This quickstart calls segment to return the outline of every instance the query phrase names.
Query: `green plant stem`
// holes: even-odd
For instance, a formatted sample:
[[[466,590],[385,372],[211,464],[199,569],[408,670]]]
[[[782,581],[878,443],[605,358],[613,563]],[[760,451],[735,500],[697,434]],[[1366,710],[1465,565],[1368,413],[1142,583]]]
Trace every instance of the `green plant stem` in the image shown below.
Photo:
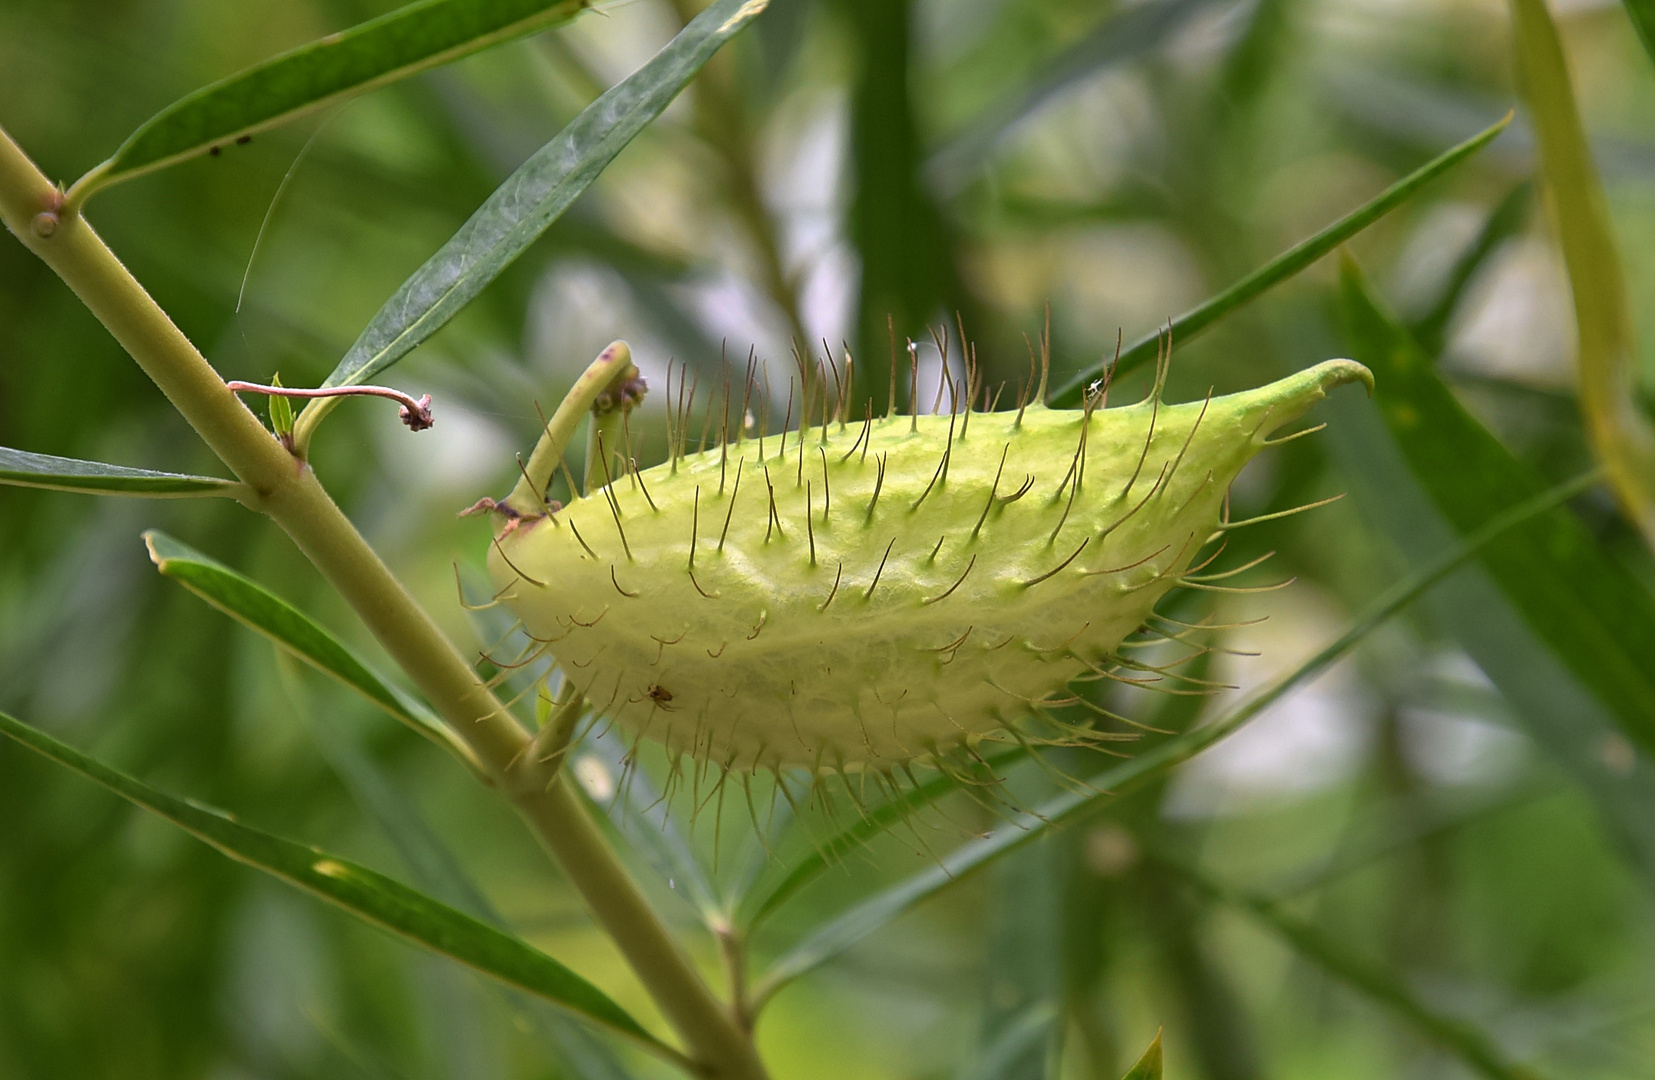
[[[289,454],[235,395],[81,216],[62,213],[63,195],[0,129],[0,220],[67,283],[253,495],[248,501],[279,524],[345,599],[442,716],[476,752],[492,781],[505,791],[559,861],[597,919],[617,944],[705,1074],[730,1080],[760,1080],[766,1075],[750,1042],[692,966],[557,773],[524,753],[530,738],[346,518],[306,464]]]
[[[637,375],[628,346],[617,340],[606,347],[578,379],[550,419],[543,424],[543,431],[519,480],[504,504],[521,516],[538,516],[546,511],[545,495],[578,425],[591,412],[594,401],[606,391],[620,392],[620,383]],[[584,491],[593,490],[592,474],[595,467],[589,450]],[[583,493],[570,491],[571,499]],[[594,416],[594,430],[600,425]]]

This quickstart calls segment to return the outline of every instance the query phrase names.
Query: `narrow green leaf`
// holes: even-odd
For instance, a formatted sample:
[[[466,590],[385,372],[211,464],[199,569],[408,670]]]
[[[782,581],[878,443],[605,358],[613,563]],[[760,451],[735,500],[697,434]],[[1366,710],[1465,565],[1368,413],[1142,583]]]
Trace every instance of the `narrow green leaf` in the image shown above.
[[[1068,1024],[1056,1022],[1063,1010],[1066,958],[1063,937],[1063,881],[1071,868],[1068,851],[1057,844],[1040,844],[1008,854],[992,870],[994,878],[984,929],[984,962],[978,992],[981,1014],[977,1059],[961,1080],[1054,1080],[1049,1066],[1061,1060]]]
[[[719,0],[695,18],[645,66],[602,95],[501,185],[448,242],[398,289],[371,321],[323,385],[330,387],[366,383],[432,335],[472,300],[550,226],[649,122],[660,114],[720,47],[763,10],[768,0]],[[300,415],[295,439],[302,448],[337,398],[314,400]]]
[[[1624,0],[1624,6],[1647,54],[1655,61],[1655,0]]]
[[[1174,872],[1209,897],[1249,913],[1279,934],[1301,955],[1404,1020],[1488,1080],[1539,1080],[1536,1073],[1509,1063],[1502,1052],[1480,1030],[1460,1020],[1443,1015],[1423,1002],[1398,974],[1355,953],[1351,948],[1312,925],[1285,912],[1269,899],[1223,885],[1194,868],[1156,852],[1156,861]]]
[[[279,651],[278,668],[295,707],[306,716],[326,759],[345,784],[357,804],[393,844],[417,887],[436,899],[491,926],[509,932],[507,923],[429,824],[415,802],[399,789],[345,731],[314,716],[292,657]],[[542,1041],[556,1049],[563,1063],[577,1080],[631,1080],[609,1047],[571,1018],[545,1002],[502,987],[502,993],[519,1024],[536,1029]]]
[[[1479,560],[1529,626],[1582,685],[1589,688],[1619,720],[1626,735],[1655,753],[1655,601],[1638,580],[1603,552],[1588,529],[1569,510],[1558,507],[1485,548]],[[1354,264],[1345,264],[1340,293],[1353,354],[1375,373],[1379,411],[1413,474],[1439,512],[1462,536],[1474,531],[1504,507],[1533,496],[1546,486],[1538,475],[1518,461],[1462,407],[1409,336],[1375,301]]]
[[[1121,1080],[1162,1080],[1162,1033],[1158,1031],[1153,1041],[1140,1058],[1124,1076]]]
[[[313,620],[253,581],[157,530],[144,533],[145,544],[158,570],[220,610],[270,639],[277,645],[364,695],[368,700],[481,771],[471,750],[423,705],[374,674],[352,652]]]
[[[242,825],[225,812],[169,796],[91,758],[31,726],[0,711],[0,733],[98,783],[123,798],[178,825],[231,858],[264,871],[353,914],[510,985],[550,1001],[620,1034],[669,1059],[681,1061],[681,1056],[654,1037],[604,993],[555,960],[524,943],[373,870],[309,847]]]
[[[1633,395],[1637,358],[1625,283],[1609,220],[1607,203],[1574,100],[1574,92],[1560,40],[1544,0],[1511,0],[1515,47],[1521,81],[1539,145],[1541,170],[1555,213],[1558,234],[1570,280],[1577,327],[1580,404],[1589,438],[1624,512],[1655,552],[1655,429]]]
[[[755,990],[755,1001],[763,1003],[780,988],[837,955],[923,901],[1008,852],[1034,841],[1052,828],[1081,817],[1185,761],[1237,730],[1286,694],[1316,676],[1366,638],[1368,634],[1509,529],[1552,508],[1596,481],[1596,473],[1566,483],[1511,508],[1392,588],[1371,606],[1340,636],[1300,666],[1213,723],[1168,741],[1088,779],[1076,790],[1059,795],[1033,811],[1024,812],[986,836],[960,846],[930,867],[876,894],[826,922],[776,959]]]
[[[939,772],[921,784],[864,811],[842,831],[824,842],[813,844],[810,849],[761,899],[749,902],[742,922],[749,933],[809,882],[828,870],[842,865],[846,855],[866,845],[870,840],[909,819],[915,812],[960,789],[963,783],[956,774]],[[987,759],[988,766],[997,773],[1026,755],[1024,748],[1014,747]]]
[[[1186,343],[1226,315],[1276,285],[1298,274],[1406,201],[1427,184],[1470,157],[1499,135],[1512,120],[1510,115],[1475,136],[1446,151],[1349,214],[1292,247],[1220,293],[1172,320],[1173,344]],[[1115,374],[1124,375],[1153,360],[1164,329],[1141,337],[1121,353]],[[1076,375],[1049,395],[1054,406],[1074,406],[1080,402],[1083,389],[1100,374],[1088,372]]]
[[[84,493],[162,498],[218,497],[239,498],[247,491],[240,483],[219,478],[161,472],[33,453],[0,447],[0,484]]]
[[[75,183],[68,196],[73,206],[104,187],[222,147],[327,105],[574,17],[587,6],[586,0],[420,0],[385,15],[286,52],[183,97],[141,125],[110,158]]]
[[[290,400],[282,395],[270,395],[268,399],[268,409],[272,432],[285,442],[289,442],[293,431],[294,417]],[[278,372],[272,378],[271,386],[282,387]]]
[[[1447,581],[1431,613],[1496,685],[1527,733],[1570,773],[1594,804],[1647,885],[1655,886],[1655,765],[1648,751],[1655,739],[1655,678],[1647,659],[1655,653],[1655,603],[1646,587],[1599,548],[1591,532],[1569,512],[1546,514],[1488,549],[1478,569]],[[1341,295],[1353,353],[1372,362],[1378,381],[1377,412],[1335,414],[1331,428],[1334,451],[1344,459],[1358,505],[1409,561],[1425,560],[1476,528],[1502,503],[1539,489],[1542,482],[1463,409],[1400,327],[1376,305],[1355,267],[1347,266]]]
[[[825,841],[815,842],[767,892],[752,894],[740,908],[739,924],[749,933],[812,880],[843,863],[845,856],[865,846],[870,840],[906,822],[921,809],[963,788],[960,773],[938,773],[916,786],[862,811],[847,827]],[[1152,721],[1154,727],[1182,730],[1195,720],[1199,698],[1186,696],[1170,696]],[[1029,753],[1021,746],[1008,748],[997,754],[985,754],[985,771],[998,776]],[[1188,673],[1200,677],[1205,673],[1198,659]],[[1085,717],[1076,717],[1076,722],[1085,722]]]

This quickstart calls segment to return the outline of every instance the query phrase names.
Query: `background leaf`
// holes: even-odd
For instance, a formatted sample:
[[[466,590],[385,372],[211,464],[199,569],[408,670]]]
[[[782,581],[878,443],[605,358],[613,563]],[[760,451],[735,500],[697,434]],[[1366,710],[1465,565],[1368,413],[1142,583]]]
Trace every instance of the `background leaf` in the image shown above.
[[[1041,1001],[1028,1006],[1008,1017],[972,1056],[970,1061],[958,1074],[959,1080],[1004,1080],[1017,1077],[1045,1077],[1050,1042],[1059,1012],[1052,1001]]]
[[[401,791],[372,757],[337,725],[316,715],[298,679],[298,669],[290,657],[279,653],[284,682],[299,711],[305,714],[317,741],[332,768],[347,785],[355,802],[393,845],[417,885],[429,895],[482,922],[509,933],[506,921],[424,816],[416,802]],[[555,1048],[563,1064],[581,1080],[629,1080],[629,1075],[609,1048],[563,1014],[540,999],[503,990],[520,1024],[535,1030],[546,1045]],[[464,1042],[467,1033],[456,1032],[454,1042]]]
[[[75,203],[108,185],[211,151],[329,104],[574,17],[587,7],[583,0],[420,0],[383,16],[280,55],[181,98],[139,127],[112,157],[75,184],[69,196]]]
[[[661,113],[720,47],[763,10],[763,0],[719,0],[700,14],[646,65],[605,93],[512,174],[445,245],[396,291],[370,322],[323,385],[342,386],[368,382],[436,332],[473,299],[550,226],[640,132]],[[300,413],[296,437],[301,447],[336,399],[320,399]]]
[[[602,992],[559,963],[511,937],[368,868],[236,823],[228,814],[175,799],[97,761],[6,714],[0,712],[0,733],[83,775],[129,801],[163,817],[236,860],[262,870],[362,918],[511,985],[551,1001],[668,1057],[677,1057]]]
[[[254,582],[163,533],[151,529],[143,537],[157,569],[203,599],[325,673],[364,695],[367,699],[479,770],[475,755],[428,708],[374,674],[340,642],[310,618]]]
[[[1065,1026],[1062,1022],[1063,947],[1061,914],[1062,850],[1055,844],[1028,846],[1003,858],[993,871],[997,880],[987,930],[987,954],[981,989],[982,1011],[978,1050],[967,1075],[982,1080],[1048,1080],[1062,1060]]]
[[[856,73],[851,91],[849,148],[851,171],[847,232],[860,263],[853,348],[876,414],[886,408],[890,370],[906,337],[925,338],[923,327],[940,312],[957,310],[974,322],[971,298],[955,269],[953,230],[922,175],[922,151],[911,93],[911,57],[916,5],[910,0],[840,0],[838,5],[853,41]],[[899,378],[898,397],[907,396]]]
[[[1171,332],[1175,348],[1204,332],[1219,319],[1305,269],[1359,233],[1417,193],[1419,189],[1476,153],[1503,132],[1512,119],[1508,117],[1434,158],[1353,211],[1285,251],[1233,285],[1172,320]],[[1124,375],[1153,360],[1166,329],[1140,337],[1120,353],[1116,374]],[[1084,387],[1101,376],[1099,371],[1084,372],[1054,389],[1049,396],[1053,407],[1073,407],[1079,404]]]
[[[1655,651],[1655,601],[1645,587],[1607,556],[1578,517],[1559,507],[1490,544],[1478,559],[1486,578],[1463,574],[1445,585],[1446,600],[1434,610],[1506,697],[1527,728],[1582,783],[1648,880],[1655,883],[1655,781],[1646,755],[1655,744],[1655,675],[1646,659]],[[1522,465],[1461,406],[1402,328],[1378,307],[1354,264],[1344,266],[1341,296],[1352,354],[1376,372],[1376,397],[1387,434],[1375,433],[1372,421],[1335,406],[1334,437],[1343,452],[1364,463],[1355,485],[1360,502],[1410,559],[1419,559],[1485,524],[1497,507],[1532,496],[1544,483],[1533,470]],[[1626,746],[1624,767],[1618,763],[1616,745]]]
[[[1160,1032],[1140,1058],[1121,1080],[1162,1080],[1162,1045]]]
[[[1548,512],[1488,546],[1478,558],[1531,629],[1572,674],[1615,714],[1626,736],[1655,752],[1655,672],[1646,661],[1655,651],[1655,597],[1603,551],[1584,525],[1565,508]],[[1342,297],[1353,353],[1375,373],[1379,411],[1416,479],[1462,536],[1487,522],[1498,510],[1546,489],[1541,477],[1521,464],[1460,405],[1407,334],[1376,303],[1353,263],[1344,267]]]
[[[1515,48],[1520,76],[1538,140],[1542,174],[1556,215],[1558,236],[1571,283],[1578,342],[1579,399],[1588,435],[1626,515],[1642,531],[1647,545],[1655,552],[1655,427],[1640,409],[1634,390],[1638,363],[1620,258],[1611,233],[1607,203],[1575,103],[1571,79],[1558,34],[1543,0],[1511,0]]]
[[[766,891],[755,891],[744,908],[743,924],[751,931],[798,891],[876,837],[911,820],[917,812],[961,788],[961,780],[953,773],[938,773],[916,787],[903,789],[900,795],[865,809],[847,826],[826,840],[815,843],[786,868],[781,878]],[[1024,757],[1023,748],[1012,748],[997,754],[985,755],[986,762],[998,773]]]
[[[1646,52],[1655,62],[1655,4],[1647,0],[1624,0],[1624,6],[1631,21]]]
[[[157,498],[223,497],[239,499],[246,490],[237,482],[218,478],[161,472],[26,452],[0,447],[0,484],[94,494],[143,496]]]

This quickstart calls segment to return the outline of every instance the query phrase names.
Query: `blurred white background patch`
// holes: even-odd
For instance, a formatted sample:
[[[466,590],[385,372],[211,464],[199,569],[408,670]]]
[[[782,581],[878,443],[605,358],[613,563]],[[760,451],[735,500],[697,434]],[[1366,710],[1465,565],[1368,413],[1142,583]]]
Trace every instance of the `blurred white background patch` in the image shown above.
[[[1162,813],[1171,818],[1217,817],[1245,812],[1255,804],[1304,797],[1341,783],[1359,768],[1370,746],[1378,704],[1366,690],[1356,669],[1347,658],[1271,707],[1242,729],[1177,770],[1169,786]],[[1267,615],[1268,621],[1226,634],[1227,647],[1262,653],[1256,657],[1220,656],[1212,678],[1241,687],[1215,696],[1205,713],[1209,717],[1227,711],[1275,679],[1293,670],[1341,632],[1347,618],[1331,601],[1301,583],[1281,592],[1230,598],[1237,602],[1219,605],[1208,622],[1237,623]]]

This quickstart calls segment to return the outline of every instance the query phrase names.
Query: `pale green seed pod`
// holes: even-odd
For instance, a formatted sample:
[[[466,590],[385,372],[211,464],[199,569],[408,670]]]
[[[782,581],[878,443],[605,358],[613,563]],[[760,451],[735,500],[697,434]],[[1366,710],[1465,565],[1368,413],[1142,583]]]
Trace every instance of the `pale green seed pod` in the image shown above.
[[[1020,730],[1073,680],[1116,667],[1116,650],[1226,526],[1219,518],[1229,484],[1276,430],[1299,417],[1337,384],[1372,379],[1360,364],[1337,359],[1252,391],[1171,407],[1157,401],[1103,410],[1026,409],[826,424],[759,440],[749,437],[611,482],[549,515],[509,520],[490,552],[490,571],[504,601],[601,714],[676,751],[729,768],[889,769]]]

